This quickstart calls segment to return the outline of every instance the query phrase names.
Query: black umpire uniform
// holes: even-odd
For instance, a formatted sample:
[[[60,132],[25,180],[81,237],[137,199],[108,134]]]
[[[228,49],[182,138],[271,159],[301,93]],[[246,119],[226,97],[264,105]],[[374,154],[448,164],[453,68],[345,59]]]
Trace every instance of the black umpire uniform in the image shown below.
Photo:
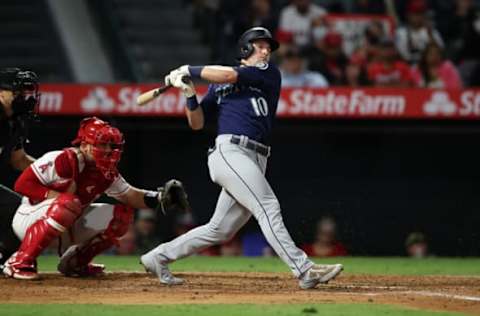
[[[24,152],[23,147],[27,141],[28,127],[29,122],[36,117],[36,109],[39,102],[38,81],[38,77],[34,72],[28,71],[24,71],[18,68],[6,68],[0,70],[0,89],[0,93],[4,93],[0,99],[0,169],[6,169],[10,165],[21,171],[30,163],[34,160]],[[16,251],[20,244],[19,240],[14,233],[11,226],[14,214],[21,202],[22,196],[16,193],[0,183],[0,266]],[[16,163],[19,157],[21,163]]]

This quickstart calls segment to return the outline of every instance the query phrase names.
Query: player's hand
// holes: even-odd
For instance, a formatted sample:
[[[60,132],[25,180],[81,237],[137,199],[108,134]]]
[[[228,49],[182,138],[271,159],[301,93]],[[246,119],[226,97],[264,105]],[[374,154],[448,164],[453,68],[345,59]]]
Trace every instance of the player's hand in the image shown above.
[[[188,77],[177,78],[177,82],[174,82],[173,86],[178,87],[186,98],[190,98],[196,94],[196,92],[194,84],[192,80],[188,79]]]
[[[189,65],[184,65],[180,67],[171,71],[165,78],[165,84],[175,86],[175,83],[180,81],[179,78],[186,77],[190,77],[190,73],[188,69]],[[179,88],[181,87],[177,86],[175,87]]]
[[[184,65],[174,70],[175,71],[177,72],[178,76],[183,77],[188,76],[186,77],[190,77],[191,75],[189,71],[189,65]]]
[[[181,89],[182,92],[187,99],[195,95],[196,93],[195,87],[193,83],[189,78],[188,66],[186,65],[181,67],[170,72],[165,78],[165,85],[170,85],[177,88]]]

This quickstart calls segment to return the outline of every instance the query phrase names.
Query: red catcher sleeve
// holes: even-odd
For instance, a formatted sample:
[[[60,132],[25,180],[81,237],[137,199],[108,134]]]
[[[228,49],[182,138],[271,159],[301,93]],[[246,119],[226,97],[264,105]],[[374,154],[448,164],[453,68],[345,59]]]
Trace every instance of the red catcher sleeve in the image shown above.
[[[33,201],[43,201],[46,197],[48,193],[49,189],[45,186],[40,181],[33,171],[31,166],[22,172],[22,173],[15,183],[15,187],[14,188],[16,192],[27,197]]]
[[[70,150],[64,150],[61,154],[57,156],[54,162],[55,170],[58,176],[62,177],[60,178],[70,179],[75,177],[77,172],[77,166],[75,154]]]

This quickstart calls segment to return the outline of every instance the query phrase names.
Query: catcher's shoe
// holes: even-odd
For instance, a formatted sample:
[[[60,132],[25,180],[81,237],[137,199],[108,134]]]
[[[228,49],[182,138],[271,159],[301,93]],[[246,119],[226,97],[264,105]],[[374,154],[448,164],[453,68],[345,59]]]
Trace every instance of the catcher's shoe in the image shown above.
[[[38,279],[37,264],[36,260],[17,261],[16,254],[15,252],[4,264],[3,273],[8,277],[9,277],[21,280],[33,280]]]
[[[58,271],[68,277],[95,277],[99,276],[104,275],[105,265],[101,264],[90,263],[81,265],[79,265],[78,261],[78,257],[79,253],[78,250],[79,246],[74,246],[68,248],[66,252],[63,254],[57,267]]]
[[[168,267],[167,264],[156,259],[154,255],[149,253],[144,255],[140,258],[142,264],[147,272],[151,273],[157,276],[162,284],[171,285],[180,285],[184,283],[183,279],[173,276]]]
[[[343,269],[343,265],[339,264],[328,265],[324,265],[314,264],[309,270],[305,272],[301,278],[300,277],[299,284],[300,288],[305,289],[311,289],[315,287],[319,284],[325,284],[336,277]]]
[[[77,267],[69,267],[68,269],[62,270],[61,269],[59,264],[58,268],[58,271],[68,277],[96,277],[104,275],[105,265],[102,264],[90,263],[85,266]]]

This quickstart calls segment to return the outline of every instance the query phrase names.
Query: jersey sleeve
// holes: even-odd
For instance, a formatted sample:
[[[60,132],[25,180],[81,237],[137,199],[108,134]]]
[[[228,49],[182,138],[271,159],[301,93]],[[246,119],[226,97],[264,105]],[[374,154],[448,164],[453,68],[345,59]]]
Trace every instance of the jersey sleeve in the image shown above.
[[[41,182],[37,176],[36,176],[31,167],[27,167],[21,174],[15,183],[14,190],[18,193],[29,198],[31,202],[44,200],[46,198],[49,191],[49,188],[43,184]]]
[[[105,192],[108,196],[115,198],[120,196],[126,193],[131,187],[131,185],[127,183],[125,179],[120,175],[117,176],[117,177],[108,188]]]
[[[200,105],[205,113],[209,113],[216,109],[217,104],[216,102],[216,98],[214,85],[209,85],[208,88],[206,95],[203,98],[200,103]]]
[[[68,151],[54,151],[46,154],[34,162],[26,169],[22,173],[15,183],[15,191],[27,197],[32,201],[41,201],[46,198],[50,187],[69,183],[73,177],[73,171],[75,166],[75,162],[71,160]]]
[[[264,63],[260,63],[255,66],[241,66],[235,68],[238,74],[238,78],[237,83],[241,85],[245,85],[260,88],[279,89],[281,82],[281,76],[280,72],[277,67],[272,64]]]
[[[74,162],[69,159],[66,151],[54,151],[46,154],[31,164],[31,168],[33,172],[37,177],[43,185],[50,185],[57,182],[64,180],[68,180],[72,178],[74,172],[73,171],[75,167]]]

